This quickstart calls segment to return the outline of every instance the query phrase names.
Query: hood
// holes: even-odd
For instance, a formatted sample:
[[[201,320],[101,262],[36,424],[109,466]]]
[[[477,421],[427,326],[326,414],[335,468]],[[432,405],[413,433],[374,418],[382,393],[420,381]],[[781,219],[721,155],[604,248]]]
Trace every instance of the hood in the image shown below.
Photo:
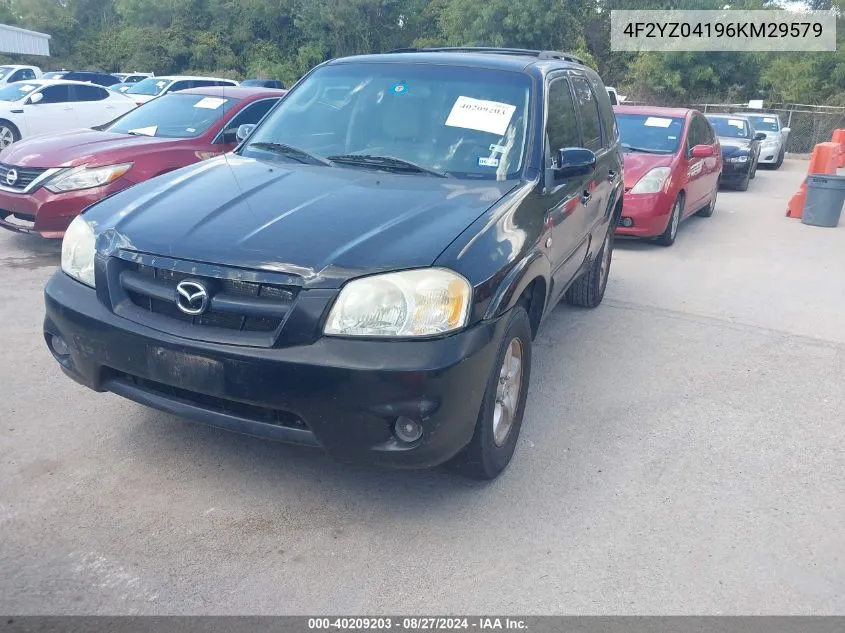
[[[652,169],[659,167],[670,167],[675,158],[675,154],[651,154],[640,152],[634,152],[628,151],[623,154],[624,168],[624,184],[626,191],[632,187],[647,173]]]
[[[155,98],[160,95],[151,95],[135,94],[123,92],[122,95],[134,101],[135,103],[140,104],[145,103]]]
[[[263,162],[229,153],[161,176],[110,197],[90,208],[85,215],[104,236],[98,248],[110,250],[121,248],[168,257],[299,275],[307,286],[336,287],[345,280],[366,273],[431,265],[451,242],[490,207],[515,186],[516,182],[461,181],[414,174],[390,174],[361,169]]]
[[[751,141],[747,139],[742,139],[726,137],[718,137],[722,153],[724,156],[728,156],[740,153],[743,151],[750,151],[751,145]]]
[[[158,148],[163,145],[172,144],[184,139],[161,138],[110,133],[86,129],[22,140],[7,147],[0,155],[0,162],[15,166],[49,168],[62,167],[70,167],[85,164],[92,166],[113,164],[132,160],[145,148]]]

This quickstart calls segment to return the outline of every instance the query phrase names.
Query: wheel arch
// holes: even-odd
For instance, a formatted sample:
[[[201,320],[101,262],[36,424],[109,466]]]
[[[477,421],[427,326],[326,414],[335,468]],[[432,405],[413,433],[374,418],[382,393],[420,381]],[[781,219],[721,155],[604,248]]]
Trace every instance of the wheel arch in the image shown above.
[[[550,274],[550,266],[548,258],[541,251],[536,251],[512,268],[495,290],[486,310],[483,319],[490,319],[500,316],[518,304],[523,303],[528,313],[532,328],[532,335],[535,335],[547,306]]]

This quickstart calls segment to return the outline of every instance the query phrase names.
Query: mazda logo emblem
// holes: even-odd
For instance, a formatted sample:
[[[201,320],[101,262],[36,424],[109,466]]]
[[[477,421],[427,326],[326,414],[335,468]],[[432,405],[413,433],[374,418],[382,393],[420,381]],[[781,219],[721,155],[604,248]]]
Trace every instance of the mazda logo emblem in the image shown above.
[[[5,178],[6,182],[9,186],[13,186],[17,182],[18,178],[18,172],[14,169],[9,169],[7,173]]]
[[[193,316],[202,314],[208,309],[210,298],[207,289],[203,284],[195,281],[186,280],[181,282],[176,286],[177,294],[177,306],[183,313]]]

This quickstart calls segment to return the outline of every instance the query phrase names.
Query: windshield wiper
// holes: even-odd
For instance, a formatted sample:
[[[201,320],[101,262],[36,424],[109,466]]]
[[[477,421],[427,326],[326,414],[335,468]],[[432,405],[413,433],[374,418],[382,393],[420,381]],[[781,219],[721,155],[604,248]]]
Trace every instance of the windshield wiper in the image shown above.
[[[273,142],[252,142],[244,149],[251,148],[277,153],[296,160],[301,163],[320,164],[327,166],[334,166],[331,160],[318,156],[300,148],[288,144]]]
[[[622,143],[622,147],[625,149],[634,152],[646,153],[655,154],[667,154],[671,152],[646,148],[637,147]]]
[[[348,154],[344,155],[335,155],[327,157],[333,162],[353,165],[357,165],[402,171],[411,171],[421,173],[425,173],[439,177],[446,178],[450,177],[447,173],[406,160],[388,156],[383,156],[360,154]]]

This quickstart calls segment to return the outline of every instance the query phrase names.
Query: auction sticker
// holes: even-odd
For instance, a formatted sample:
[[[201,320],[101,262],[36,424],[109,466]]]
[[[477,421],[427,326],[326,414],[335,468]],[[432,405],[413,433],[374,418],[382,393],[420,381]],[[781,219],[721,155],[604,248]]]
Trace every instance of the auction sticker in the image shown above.
[[[517,106],[510,104],[486,100],[481,100],[459,95],[445,123],[448,126],[469,129],[501,135],[505,133]]]

